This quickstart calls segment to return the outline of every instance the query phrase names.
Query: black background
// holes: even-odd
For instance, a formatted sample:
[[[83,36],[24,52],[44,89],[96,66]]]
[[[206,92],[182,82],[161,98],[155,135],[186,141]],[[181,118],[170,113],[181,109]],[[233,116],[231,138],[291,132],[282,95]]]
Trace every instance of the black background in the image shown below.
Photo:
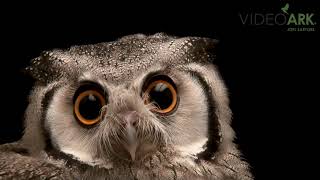
[[[54,3],[38,7],[31,8],[23,4],[14,4],[2,12],[1,39],[1,111],[0,144],[20,139],[23,130],[22,125],[23,113],[27,105],[27,98],[33,83],[32,79],[24,75],[21,70],[26,67],[31,59],[38,56],[41,51],[56,48],[67,48],[72,45],[88,44],[115,40],[121,36],[136,33],[152,34],[159,32],[180,36],[202,36],[214,38],[220,41],[218,48],[216,61],[229,89],[232,110],[234,114],[233,125],[237,135],[236,140],[245,156],[252,166],[252,170],[257,179],[271,179],[292,175],[296,176],[305,167],[310,167],[304,159],[312,159],[314,151],[308,151],[315,144],[309,137],[316,136],[316,131],[311,130],[315,125],[316,118],[312,116],[314,111],[309,101],[316,102],[317,67],[316,62],[320,58],[315,56],[319,54],[319,43],[316,39],[319,35],[319,25],[316,32],[285,32],[284,27],[274,26],[255,26],[243,25],[239,17],[239,13],[257,12],[261,13],[270,12],[277,12],[287,1],[279,1],[274,4],[258,2],[254,3],[244,2],[230,3],[222,5],[202,3],[195,4],[184,2],[185,6],[160,3],[144,7],[142,3],[139,9],[130,5],[130,9],[110,4],[76,4]],[[320,12],[315,3],[291,2],[291,7],[305,11]]]

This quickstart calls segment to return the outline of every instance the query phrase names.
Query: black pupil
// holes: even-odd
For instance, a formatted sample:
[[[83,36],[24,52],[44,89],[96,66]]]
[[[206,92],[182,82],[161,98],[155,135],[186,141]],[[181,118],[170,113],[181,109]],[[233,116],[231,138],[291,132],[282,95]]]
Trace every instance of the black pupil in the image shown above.
[[[156,103],[161,110],[162,108],[162,110],[167,108],[171,105],[173,100],[173,96],[171,91],[165,83],[160,83],[162,82],[158,83],[153,87],[149,93],[150,99],[150,101]]]
[[[79,111],[83,118],[84,118],[88,120],[93,120],[97,118],[100,114],[100,110],[102,106],[102,104],[97,96],[93,95],[94,94],[89,94],[81,99],[79,106]]]

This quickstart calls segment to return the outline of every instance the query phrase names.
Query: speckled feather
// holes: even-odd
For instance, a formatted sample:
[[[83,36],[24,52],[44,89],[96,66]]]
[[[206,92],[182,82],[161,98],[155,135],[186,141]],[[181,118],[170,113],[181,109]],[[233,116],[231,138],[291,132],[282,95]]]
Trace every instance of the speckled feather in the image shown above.
[[[0,179],[89,179],[100,179],[102,178],[108,180],[120,180],[124,179],[131,180],[148,180],[152,179],[159,180],[228,180],[249,180],[253,179],[248,168],[248,164],[243,161],[237,149],[234,149],[230,152],[224,155],[224,157],[218,160],[205,161],[203,160],[197,160],[197,168],[183,163],[172,163],[164,154],[159,152],[147,159],[140,164],[133,165],[124,163],[116,169],[107,170],[96,166],[90,166],[84,165],[72,159],[64,158],[65,167],[61,167],[46,160],[32,157],[29,156],[27,150],[18,143],[13,143],[0,146]],[[53,157],[58,160],[60,157]],[[173,153],[172,156],[177,155]]]
[[[43,83],[48,83],[54,80],[65,77],[73,73],[78,73],[93,69],[97,72],[106,79],[113,82],[126,80],[130,81],[134,72],[146,70],[149,67],[154,63],[164,63],[169,66],[181,65],[182,64],[194,62],[206,62],[214,59],[214,53],[210,54],[214,48],[217,41],[212,39],[195,37],[177,38],[165,35],[165,34],[160,33],[152,36],[147,36],[140,34],[123,37],[117,41],[101,43],[92,45],[84,45],[71,47],[70,49],[65,51],[61,50],[56,50],[43,52],[41,56],[32,60],[31,66],[26,69],[31,72],[32,76]]]

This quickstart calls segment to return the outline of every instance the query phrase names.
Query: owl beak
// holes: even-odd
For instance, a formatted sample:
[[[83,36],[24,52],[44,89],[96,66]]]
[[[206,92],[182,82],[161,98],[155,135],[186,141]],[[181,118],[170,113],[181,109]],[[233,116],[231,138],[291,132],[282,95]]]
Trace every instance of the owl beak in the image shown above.
[[[131,157],[131,160],[134,161],[135,159],[136,152],[138,145],[138,141],[135,128],[132,126],[131,125],[127,125],[126,127],[127,137],[127,142],[124,146],[129,153]]]
[[[139,143],[137,136],[136,128],[137,120],[138,119],[136,111],[130,111],[123,114],[123,117],[126,134],[126,143],[124,144],[124,148],[127,150],[131,157],[131,160],[134,161],[136,157],[136,153]]]

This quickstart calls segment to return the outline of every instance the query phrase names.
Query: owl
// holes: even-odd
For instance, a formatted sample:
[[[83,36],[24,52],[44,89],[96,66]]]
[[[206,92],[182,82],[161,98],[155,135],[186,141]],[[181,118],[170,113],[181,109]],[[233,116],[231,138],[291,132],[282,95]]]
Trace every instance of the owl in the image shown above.
[[[90,45],[74,46],[66,50],[54,50],[45,52],[31,61],[31,65],[25,69],[36,81],[30,96],[25,116],[25,128],[23,137],[18,142],[0,145],[0,179],[28,179],[32,178],[49,179],[130,179],[134,180],[157,179],[191,180],[204,179],[252,179],[249,164],[244,160],[234,141],[234,132],[230,125],[232,115],[225,85],[214,63],[217,41],[209,38],[193,37],[175,37],[160,33],[148,36],[141,34],[129,35],[112,42],[107,42]]]

